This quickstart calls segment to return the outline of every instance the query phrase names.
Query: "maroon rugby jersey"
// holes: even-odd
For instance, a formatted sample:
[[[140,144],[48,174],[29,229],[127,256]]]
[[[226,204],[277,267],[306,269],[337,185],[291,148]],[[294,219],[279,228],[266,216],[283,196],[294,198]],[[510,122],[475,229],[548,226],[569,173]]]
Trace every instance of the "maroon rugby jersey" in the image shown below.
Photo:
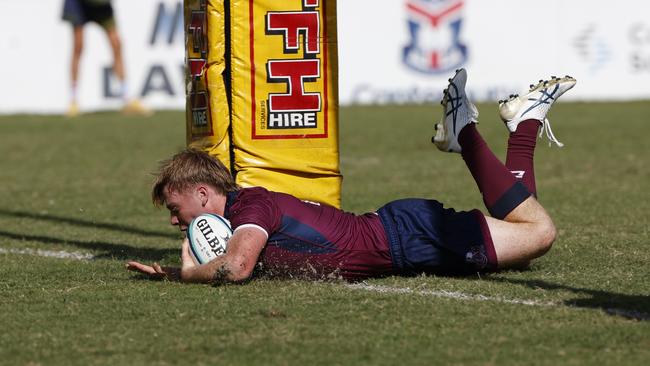
[[[229,193],[224,216],[230,220],[233,230],[242,225],[251,224],[259,226],[268,233],[267,243],[260,257],[260,261],[264,272],[277,275],[318,277],[316,278],[341,277],[348,279],[359,279],[391,273],[392,267],[391,256],[384,228],[378,215],[371,213],[357,215],[345,212],[328,205],[304,201],[287,194],[269,191],[261,187],[252,187]]]

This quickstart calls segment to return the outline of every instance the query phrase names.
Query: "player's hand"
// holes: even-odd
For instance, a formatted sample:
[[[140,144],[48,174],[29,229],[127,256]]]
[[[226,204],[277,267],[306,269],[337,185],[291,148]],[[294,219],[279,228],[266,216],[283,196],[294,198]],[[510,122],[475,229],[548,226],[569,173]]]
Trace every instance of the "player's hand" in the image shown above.
[[[181,250],[181,263],[182,261],[181,271],[180,275],[182,279],[188,279],[192,277],[192,274],[197,266],[190,254],[190,247],[188,238],[185,238],[182,243]]]
[[[160,280],[165,279],[169,280],[176,281],[180,280],[180,269],[173,267],[161,267],[158,263],[154,263],[150,266],[134,261],[129,261],[126,265],[127,270],[129,270],[141,273],[147,275],[151,278]]]
[[[181,254],[182,270],[190,269],[197,266],[197,265],[194,261],[190,253],[190,247],[189,240],[188,238],[184,238],[184,239],[181,246]]]

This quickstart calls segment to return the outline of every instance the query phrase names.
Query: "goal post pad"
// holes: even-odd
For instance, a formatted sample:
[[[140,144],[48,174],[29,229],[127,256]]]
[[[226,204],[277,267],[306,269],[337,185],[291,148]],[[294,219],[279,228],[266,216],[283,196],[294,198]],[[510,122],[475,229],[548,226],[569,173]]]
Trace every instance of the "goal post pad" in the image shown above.
[[[185,0],[186,26],[186,48],[190,78],[197,86],[188,82],[188,109],[195,109],[188,112],[188,143],[206,150],[231,167],[238,183],[242,186],[263,186],[268,189],[292,194],[302,199],[321,202],[340,207],[341,176],[339,168],[338,127],[338,76],[336,30],[336,2],[332,0],[231,0],[227,1]],[[194,81],[190,63],[194,55],[197,27],[188,22],[189,6],[206,6],[205,56],[207,72],[204,82]],[[192,97],[201,101],[202,95],[195,95],[206,84],[210,122],[197,125],[197,117],[201,119],[199,105]],[[228,118],[222,123],[225,114]]]

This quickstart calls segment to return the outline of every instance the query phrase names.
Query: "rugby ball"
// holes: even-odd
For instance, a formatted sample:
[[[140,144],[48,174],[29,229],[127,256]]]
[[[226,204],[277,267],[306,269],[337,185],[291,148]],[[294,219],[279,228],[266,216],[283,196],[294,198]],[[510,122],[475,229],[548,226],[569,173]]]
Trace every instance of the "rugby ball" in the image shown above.
[[[196,264],[204,264],[219,256],[225,254],[228,241],[232,235],[232,230],[229,221],[223,217],[213,214],[202,214],[191,221],[188,227],[187,232],[190,248],[190,254]]]

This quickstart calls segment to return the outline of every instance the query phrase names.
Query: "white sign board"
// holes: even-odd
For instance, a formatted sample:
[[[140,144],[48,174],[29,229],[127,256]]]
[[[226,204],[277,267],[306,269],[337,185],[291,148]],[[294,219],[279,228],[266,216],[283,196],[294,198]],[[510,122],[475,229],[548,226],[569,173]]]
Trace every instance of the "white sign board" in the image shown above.
[[[421,103],[439,100],[447,79],[459,67],[467,67],[469,74],[468,89],[475,100],[494,101],[516,92],[524,91],[528,84],[543,78],[568,74],[578,79],[578,84],[565,99],[592,100],[650,99],[650,2],[638,0],[620,0],[616,3],[587,0],[489,0],[338,0],[339,86],[341,104]],[[72,43],[71,26],[61,20],[62,1],[42,0],[26,1],[0,0],[0,113],[63,113],[70,100],[69,74]],[[141,98],[144,104],[155,109],[184,109],[184,101],[182,0],[114,0],[113,4],[122,41],[130,94]],[[91,23],[86,30],[79,85],[79,103],[82,111],[113,109],[121,106],[110,71],[112,56],[105,34],[99,26]]]
[[[30,1],[2,0],[0,4],[0,49],[3,57],[0,69],[0,113],[61,113],[65,111],[70,100],[70,65],[72,49],[72,26],[61,19],[64,1]],[[156,109],[181,109],[185,108],[184,95],[184,46],[182,2],[169,0],[114,0],[113,5],[118,31],[121,37],[129,95],[141,98],[144,104]],[[112,109],[119,108],[122,103],[118,95],[117,84],[110,71],[112,64],[112,52],[105,32],[96,23],[89,23],[84,29],[84,46],[81,60],[78,90],[79,105],[82,111]]]
[[[439,99],[447,80],[459,66],[466,68],[469,74],[468,88],[475,99],[493,101],[525,90],[529,84],[548,77],[570,75],[578,79],[578,84],[565,99],[597,100],[650,99],[650,2],[636,0],[621,0],[615,3],[602,1],[582,0],[563,1],[559,0],[534,1],[526,0],[381,0],[338,1],[340,77],[340,99],[343,104],[355,103],[416,102]]]

